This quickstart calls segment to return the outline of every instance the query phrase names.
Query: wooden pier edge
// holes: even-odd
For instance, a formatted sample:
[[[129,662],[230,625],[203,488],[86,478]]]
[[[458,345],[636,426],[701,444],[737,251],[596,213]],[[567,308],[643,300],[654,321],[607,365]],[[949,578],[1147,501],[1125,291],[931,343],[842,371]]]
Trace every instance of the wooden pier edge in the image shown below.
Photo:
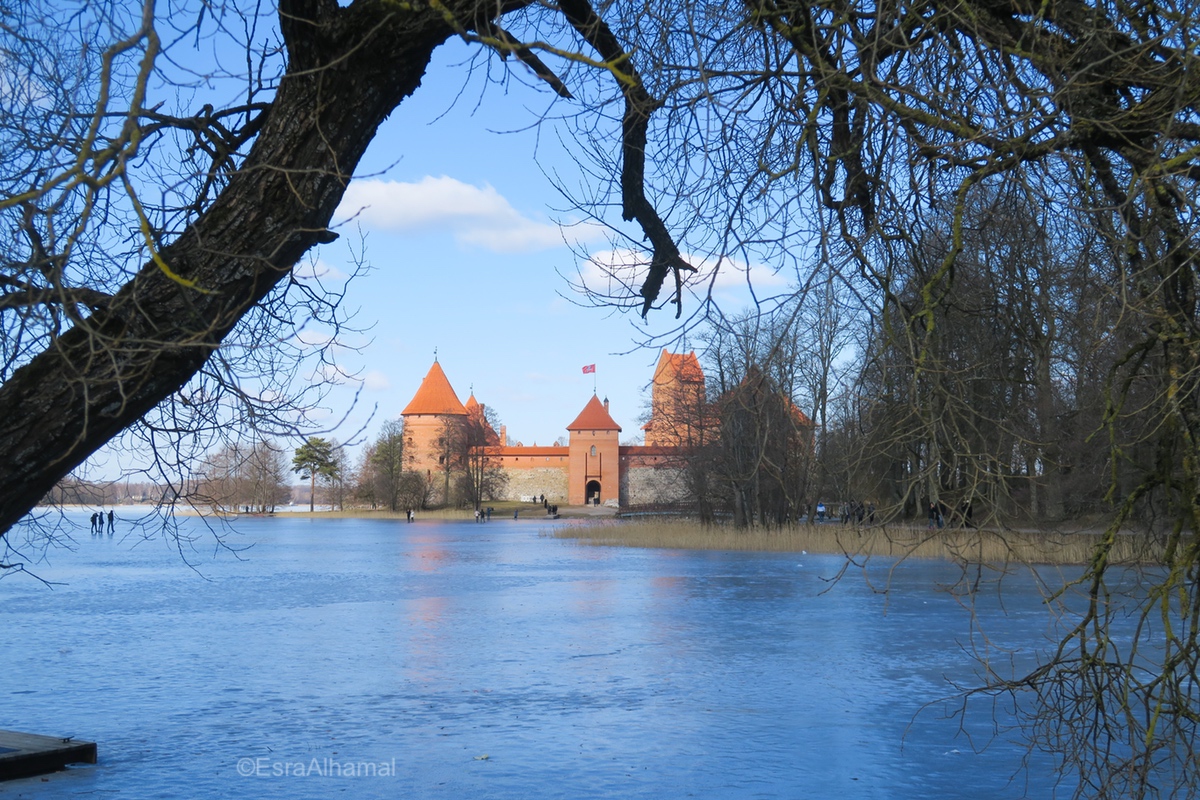
[[[95,743],[71,738],[60,738],[0,729],[0,781],[59,771],[71,763],[97,763],[97,748]]]

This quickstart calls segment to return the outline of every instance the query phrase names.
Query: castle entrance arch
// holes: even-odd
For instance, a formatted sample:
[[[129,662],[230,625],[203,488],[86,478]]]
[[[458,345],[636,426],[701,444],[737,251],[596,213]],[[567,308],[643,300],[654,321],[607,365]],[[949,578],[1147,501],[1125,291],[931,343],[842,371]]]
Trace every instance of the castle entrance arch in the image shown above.
[[[585,495],[586,503],[590,505],[600,505],[601,483],[595,479],[587,482],[585,489]]]

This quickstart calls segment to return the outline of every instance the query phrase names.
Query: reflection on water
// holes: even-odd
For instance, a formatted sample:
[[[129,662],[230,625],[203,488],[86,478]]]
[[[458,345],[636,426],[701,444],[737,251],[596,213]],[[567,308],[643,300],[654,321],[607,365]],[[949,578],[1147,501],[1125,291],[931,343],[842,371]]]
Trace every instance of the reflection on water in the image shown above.
[[[77,552],[57,552],[41,574],[67,584],[51,590],[24,578],[0,580],[5,625],[0,667],[8,678],[3,727],[98,740],[101,763],[48,777],[0,784],[0,795],[140,797],[328,797],[508,798],[654,797],[1042,798],[1054,794],[1050,761],[1036,754],[1022,773],[1023,748],[994,737],[991,708],[955,717],[958,705],[935,702],[952,691],[947,681],[971,682],[975,672],[968,615],[954,596],[936,587],[955,580],[952,566],[926,563],[898,569],[886,600],[857,575],[830,585],[841,563],[832,557],[600,549],[537,536],[544,523],[503,520],[489,525],[274,518],[239,521],[240,540],[255,545],[238,560],[221,551],[201,564],[206,580],[185,567],[165,544],[79,536]],[[1029,664],[1049,628],[1034,584],[1013,578],[1002,598],[985,596],[980,612],[997,645],[1019,647],[1018,662]]]

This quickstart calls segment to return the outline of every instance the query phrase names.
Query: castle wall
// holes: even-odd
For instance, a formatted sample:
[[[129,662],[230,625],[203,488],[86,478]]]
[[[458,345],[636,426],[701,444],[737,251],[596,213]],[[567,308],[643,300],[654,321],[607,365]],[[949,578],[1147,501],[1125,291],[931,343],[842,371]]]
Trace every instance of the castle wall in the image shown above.
[[[681,427],[675,423],[685,393],[693,404],[703,398],[703,375],[694,354],[673,355],[664,350],[655,374],[654,418],[646,430],[647,446],[620,446],[620,428],[610,416],[607,399],[601,402],[595,394],[568,428],[568,446],[530,447],[505,445],[505,436],[490,432],[483,454],[490,466],[500,468],[508,479],[503,499],[514,500],[544,495],[549,503],[578,505],[597,500],[604,505],[636,505],[677,502],[686,498],[683,462],[688,420]],[[443,446],[439,446],[447,425],[464,426],[472,418],[486,427],[486,409],[472,395],[463,407],[436,359],[413,399],[403,412],[406,469],[426,476],[432,486],[433,502],[446,502]]]
[[[684,501],[687,497],[684,470],[677,466],[627,466],[621,473],[621,506],[673,503]]]
[[[566,504],[568,489],[568,473],[565,463],[562,467],[556,466],[526,467],[518,469],[505,469],[508,479],[505,500],[520,500],[524,497],[545,495],[547,503]]]

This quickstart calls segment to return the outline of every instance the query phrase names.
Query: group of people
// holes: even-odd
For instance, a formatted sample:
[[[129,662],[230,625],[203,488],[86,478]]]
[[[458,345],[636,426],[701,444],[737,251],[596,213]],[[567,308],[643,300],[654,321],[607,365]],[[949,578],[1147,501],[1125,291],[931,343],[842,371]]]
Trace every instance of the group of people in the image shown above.
[[[475,515],[475,522],[478,523],[484,521],[490,521],[493,510],[490,506],[485,509],[476,508],[474,513]]]
[[[102,512],[96,512],[91,515],[91,535],[104,534],[105,530],[106,515]],[[110,535],[115,532],[115,516],[113,510],[107,511],[107,530]]]

